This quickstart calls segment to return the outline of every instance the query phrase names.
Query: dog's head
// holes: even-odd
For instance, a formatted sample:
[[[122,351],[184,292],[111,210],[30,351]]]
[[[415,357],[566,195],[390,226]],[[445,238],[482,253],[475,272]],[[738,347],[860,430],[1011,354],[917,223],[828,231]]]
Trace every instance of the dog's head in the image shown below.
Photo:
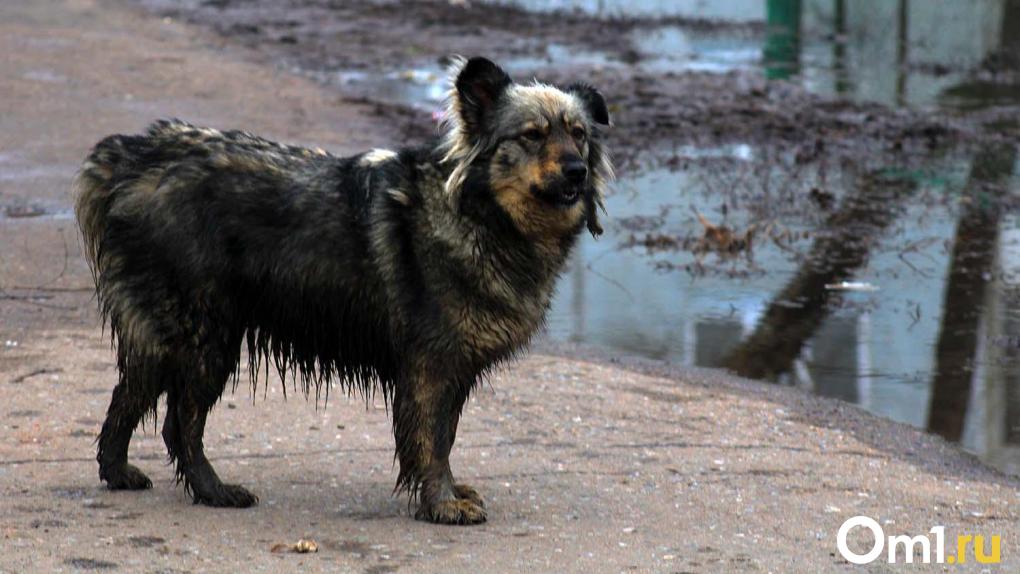
[[[469,60],[457,59],[451,74],[451,87],[445,119],[444,160],[454,166],[445,188],[454,206],[460,203],[462,189],[469,177],[481,177],[498,204],[524,235],[557,236],[575,232],[586,222],[588,230],[595,236],[601,234],[597,211],[601,208],[604,189],[613,177],[613,168],[601,140],[601,127],[609,125],[608,109],[602,95],[590,85],[578,83],[562,89],[536,82],[528,85],[516,84],[499,66],[484,58],[475,57]]]

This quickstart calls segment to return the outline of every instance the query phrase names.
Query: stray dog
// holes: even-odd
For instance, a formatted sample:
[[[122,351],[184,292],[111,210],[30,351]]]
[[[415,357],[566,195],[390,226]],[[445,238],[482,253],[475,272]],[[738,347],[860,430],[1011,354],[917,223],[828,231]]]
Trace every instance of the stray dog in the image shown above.
[[[558,277],[583,228],[600,235],[598,216],[604,189],[614,175],[600,132],[610,121],[601,93],[583,83],[561,89],[538,83],[519,85],[487,58],[474,58],[454,63],[442,137],[433,145],[396,151],[378,149],[351,157],[278,144],[238,131],[218,131],[173,120],[153,123],[144,135],[111,135],[97,144],[84,163],[77,180],[76,213],[96,287],[100,311],[116,343],[119,377],[98,441],[99,476],[110,489],[147,489],[152,482],[127,459],[132,431],[165,392],[168,404],[162,434],[178,477],[196,503],[224,507],[249,507],[259,499],[241,486],[222,483],[202,450],[206,417],[238,370],[245,340],[252,382],[272,363],[285,379],[288,371],[301,380],[306,393],[335,383],[348,392],[381,390],[392,409],[399,472],[395,489],[420,502],[415,518],[454,525],[485,522],[484,501],[472,487],[456,482],[448,462],[460,415],[471,390],[489,370],[519,353],[543,322]]]

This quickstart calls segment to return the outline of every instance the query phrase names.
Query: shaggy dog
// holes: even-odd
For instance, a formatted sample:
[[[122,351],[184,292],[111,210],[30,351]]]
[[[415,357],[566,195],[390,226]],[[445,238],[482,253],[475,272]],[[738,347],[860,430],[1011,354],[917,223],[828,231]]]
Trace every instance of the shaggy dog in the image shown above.
[[[610,122],[604,98],[589,85],[575,84],[561,90],[546,84],[518,84],[490,60],[475,58],[455,62],[443,137],[433,145],[392,151],[379,149],[347,158],[275,143],[238,131],[219,131],[176,121],[157,121],[142,135],[113,135],[97,144],[84,163],[77,184],[76,213],[96,285],[100,310],[116,343],[119,377],[98,441],[99,475],[111,489],[151,488],[151,481],[127,459],[133,429],[165,392],[168,404],[162,434],[179,478],[198,504],[247,508],[258,499],[243,487],[222,483],[202,450],[206,417],[237,372],[246,340],[252,381],[270,364],[302,381],[305,393],[338,383],[346,392],[380,390],[391,404],[399,470],[396,487],[420,502],[416,518],[442,523],[471,524],[486,520],[483,500],[472,487],[456,482],[448,462],[462,408],[472,388],[487,371],[521,351],[543,323],[558,275],[583,229],[600,234],[597,211],[612,171],[600,130]]]

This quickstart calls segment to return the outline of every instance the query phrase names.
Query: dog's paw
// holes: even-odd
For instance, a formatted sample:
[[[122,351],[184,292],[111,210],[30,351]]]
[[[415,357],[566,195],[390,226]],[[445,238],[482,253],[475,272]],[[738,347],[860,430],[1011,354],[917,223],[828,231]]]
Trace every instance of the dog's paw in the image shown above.
[[[240,485],[219,484],[212,493],[206,494],[195,493],[194,498],[195,504],[201,504],[213,507],[236,508],[247,508],[258,504],[259,498]]]
[[[484,509],[485,505],[484,500],[478,492],[473,488],[465,484],[458,484],[454,486],[454,492],[457,499],[468,501]]]
[[[427,521],[439,524],[468,525],[484,523],[488,517],[484,507],[466,499],[455,499],[451,500],[445,500],[430,504],[424,504],[418,509],[415,518],[419,520]]]
[[[143,490],[152,488],[152,482],[141,470],[130,464],[125,463],[119,466],[103,470],[101,473],[101,479],[105,481],[108,489],[113,490]]]

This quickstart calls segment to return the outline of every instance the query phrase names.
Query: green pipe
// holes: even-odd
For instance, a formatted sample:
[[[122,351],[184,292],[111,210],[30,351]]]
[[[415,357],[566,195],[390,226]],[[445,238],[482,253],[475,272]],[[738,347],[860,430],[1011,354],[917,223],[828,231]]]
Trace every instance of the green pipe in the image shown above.
[[[783,79],[795,75],[799,72],[800,33],[800,25],[802,6],[801,0],[766,0],[767,24],[768,29],[763,53],[766,75],[768,79]]]

